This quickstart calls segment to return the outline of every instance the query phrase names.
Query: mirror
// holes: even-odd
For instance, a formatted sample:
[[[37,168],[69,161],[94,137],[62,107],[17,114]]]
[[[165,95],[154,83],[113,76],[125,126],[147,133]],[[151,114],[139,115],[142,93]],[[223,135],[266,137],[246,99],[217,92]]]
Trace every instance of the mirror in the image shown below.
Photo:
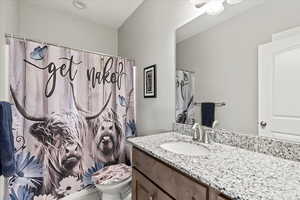
[[[233,5],[225,1],[223,4],[224,8],[223,12],[217,13],[213,16],[206,12],[192,21],[177,29],[176,34],[176,114],[176,121],[179,123],[192,124],[196,122],[212,127],[228,129],[238,133],[268,136],[285,139],[299,140],[300,136],[300,97],[296,91],[300,83],[300,28],[299,16],[300,2],[296,0],[285,1],[279,0],[245,0]]]

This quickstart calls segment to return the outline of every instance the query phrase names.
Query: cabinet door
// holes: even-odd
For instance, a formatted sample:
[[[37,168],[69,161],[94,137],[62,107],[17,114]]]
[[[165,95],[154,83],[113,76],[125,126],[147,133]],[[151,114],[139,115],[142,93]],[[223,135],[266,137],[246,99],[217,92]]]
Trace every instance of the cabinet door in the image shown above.
[[[132,197],[133,200],[172,200],[169,196],[157,187],[152,183],[144,176],[136,170],[133,167],[133,179],[132,184],[133,188]]]
[[[159,187],[173,198],[179,200],[207,200],[208,192],[208,187],[204,185],[198,183],[193,180],[170,167],[163,163],[157,160],[145,153],[135,148],[133,150],[133,163],[134,167],[143,173],[150,180],[159,186]]]
[[[210,188],[209,191],[209,200],[229,200],[229,198],[227,198],[219,192],[215,191],[214,189]]]

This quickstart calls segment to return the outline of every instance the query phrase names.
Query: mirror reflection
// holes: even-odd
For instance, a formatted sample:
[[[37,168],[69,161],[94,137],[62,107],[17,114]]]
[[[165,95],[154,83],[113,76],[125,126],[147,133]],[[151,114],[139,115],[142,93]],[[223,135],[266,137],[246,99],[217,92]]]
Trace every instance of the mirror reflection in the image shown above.
[[[300,82],[300,47],[300,24],[297,10],[300,6],[300,2],[296,0],[287,1],[273,0],[246,0],[233,4],[223,1],[224,8],[212,16],[207,12],[176,30],[177,43],[176,48],[176,123],[192,124],[196,122],[209,127],[222,128],[239,133],[266,136],[299,141],[300,131],[299,119],[300,115],[300,97],[296,91]],[[196,7],[209,6],[204,3],[194,1]]]

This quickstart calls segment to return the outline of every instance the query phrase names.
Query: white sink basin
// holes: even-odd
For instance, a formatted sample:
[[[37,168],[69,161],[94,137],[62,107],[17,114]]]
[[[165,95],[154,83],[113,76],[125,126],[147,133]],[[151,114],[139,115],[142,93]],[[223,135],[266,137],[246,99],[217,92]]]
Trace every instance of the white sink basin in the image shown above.
[[[205,155],[209,153],[209,149],[207,147],[200,144],[196,144],[184,142],[171,142],[169,143],[165,143],[159,146],[162,148],[168,151],[178,154],[186,155],[191,156],[201,156]]]

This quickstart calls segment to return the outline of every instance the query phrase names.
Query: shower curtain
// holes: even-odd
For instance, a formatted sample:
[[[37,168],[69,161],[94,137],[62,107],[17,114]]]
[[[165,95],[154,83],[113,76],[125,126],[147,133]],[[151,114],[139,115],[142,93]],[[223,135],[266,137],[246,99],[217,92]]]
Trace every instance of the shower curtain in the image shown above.
[[[135,118],[134,77],[134,71],[133,62],[127,59],[96,54],[50,45],[44,45],[39,43],[9,38],[9,77],[11,100],[13,106],[13,132],[15,140],[15,155],[17,163],[17,173],[8,179],[6,200],[34,200],[38,199],[49,200],[59,199],[88,187],[93,187],[92,174],[104,167],[120,163],[130,165],[129,150],[125,143],[125,138],[136,134]]]
[[[195,88],[194,87],[195,77],[193,76],[195,75],[190,72],[183,71],[181,70],[177,70],[176,73],[176,123],[187,124],[194,124],[195,120],[194,93]]]

